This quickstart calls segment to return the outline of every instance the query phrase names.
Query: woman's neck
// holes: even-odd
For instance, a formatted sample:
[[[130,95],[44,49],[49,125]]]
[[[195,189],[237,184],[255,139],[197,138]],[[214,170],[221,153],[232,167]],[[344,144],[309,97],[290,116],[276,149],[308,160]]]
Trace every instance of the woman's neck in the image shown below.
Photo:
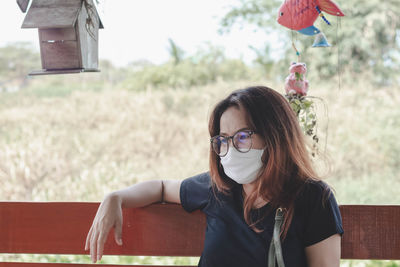
[[[244,197],[250,195],[255,189],[255,184],[251,183],[252,184],[244,184],[242,185],[243,189],[243,193],[244,193],[243,195]]]
[[[252,193],[255,189],[256,185],[253,183],[249,184],[243,184],[243,199],[244,199]],[[261,198],[263,197],[258,197],[255,201],[253,207],[254,208],[259,208],[263,206],[269,202]]]

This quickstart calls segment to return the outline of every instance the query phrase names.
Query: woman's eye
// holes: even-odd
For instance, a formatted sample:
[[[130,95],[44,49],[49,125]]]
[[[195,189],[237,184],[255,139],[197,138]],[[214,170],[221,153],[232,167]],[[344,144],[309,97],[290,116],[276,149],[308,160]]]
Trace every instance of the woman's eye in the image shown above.
[[[239,136],[239,140],[245,140],[249,138],[249,135],[244,133],[240,135]]]

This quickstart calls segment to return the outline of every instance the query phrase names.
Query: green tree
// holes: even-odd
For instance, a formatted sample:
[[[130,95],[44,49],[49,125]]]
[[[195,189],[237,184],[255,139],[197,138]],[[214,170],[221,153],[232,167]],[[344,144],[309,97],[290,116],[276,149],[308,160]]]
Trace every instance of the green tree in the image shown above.
[[[172,59],[173,59],[175,65],[179,64],[182,61],[184,57],[184,53],[183,49],[182,49],[170,38],[168,39],[169,43],[169,47],[168,50]]]
[[[16,43],[10,44],[0,48],[0,88],[7,90],[7,87],[12,85],[13,87],[17,86],[19,89],[26,86],[28,81],[28,77],[27,74],[32,70],[41,68],[40,58],[39,53],[34,50],[32,44],[24,42],[18,42]]]
[[[267,43],[264,48],[265,49],[259,49],[251,45],[249,47],[256,55],[254,62],[260,66],[268,76],[271,76],[271,72],[273,69],[275,63],[271,56],[271,46]]]
[[[231,27],[235,24],[239,24],[243,27],[249,24],[253,24],[261,28],[266,31],[272,30],[278,27],[275,21],[277,11],[275,12],[280,5],[282,1],[280,0],[239,0],[239,5],[232,8],[224,17],[221,21],[222,28],[219,30],[222,32],[229,32]]]
[[[140,91],[149,88],[159,89],[162,88],[189,88],[192,86],[196,86],[214,82],[219,79],[226,80],[237,80],[249,77],[250,69],[241,60],[235,59],[228,59],[225,55],[224,50],[220,47],[213,46],[209,43],[202,48],[198,50],[194,55],[190,55],[183,59],[177,65],[172,60],[160,65],[153,65],[146,62],[139,62],[130,65],[125,80],[121,83],[121,87],[129,90]]]

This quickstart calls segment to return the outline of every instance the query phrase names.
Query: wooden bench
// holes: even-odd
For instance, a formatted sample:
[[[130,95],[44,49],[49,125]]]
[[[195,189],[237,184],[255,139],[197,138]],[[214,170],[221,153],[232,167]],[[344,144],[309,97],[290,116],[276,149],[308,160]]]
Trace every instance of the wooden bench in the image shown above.
[[[0,202],[0,253],[69,254],[88,254],[84,249],[85,238],[98,207],[99,203],[89,203],[67,202],[60,203],[28,202]],[[111,232],[105,247],[105,255],[139,255],[162,256],[200,256],[204,240],[205,222],[205,215],[199,211],[190,214],[185,212],[180,205],[172,204],[154,204],[147,207],[123,210],[124,219],[123,232],[123,239],[124,245],[120,247],[116,245]],[[342,243],[342,259],[400,259],[400,206],[345,205],[340,207],[343,219],[343,225],[345,233]],[[0,267],[34,267],[39,266],[60,267],[66,264],[56,263],[0,262]],[[90,264],[74,264],[66,266],[84,267]],[[97,266],[121,266],[97,264]],[[134,265],[138,266],[150,266],[148,265]]]

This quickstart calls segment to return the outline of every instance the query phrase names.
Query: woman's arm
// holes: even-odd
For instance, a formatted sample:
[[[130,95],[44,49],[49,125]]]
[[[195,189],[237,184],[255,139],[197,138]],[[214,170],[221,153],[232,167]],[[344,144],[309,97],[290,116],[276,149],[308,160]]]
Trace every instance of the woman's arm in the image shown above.
[[[341,247],[341,237],[339,234],[335,234],[326,239],[323,240],[313,245],[306,247],[305,251],[309,267],[340,267]]]
[[[142,207],[154,203],[163,201],[166,202],[176,203],[180,204],[180,200],[179,193],[181,181],[177,180],[152,180],[139,183],[124,189],[112,193],[110,194],[119,199],[120,199],[122,207],[127,208],[131,208]]]
[[[122,208],[133,208],[146,206],[150,204],[162,201],[181,204],[179,194],[181,181],[175,180],[153,180],[144,182],[138,183],[128,188],[113,192],[106,196],[100,205],[86,239],[85,250],[90,249],[91,258],[93,263],[101,259],[105,243],[109,232],[111,228],[114,228],[115,240],[118,245],[122,245]]]

